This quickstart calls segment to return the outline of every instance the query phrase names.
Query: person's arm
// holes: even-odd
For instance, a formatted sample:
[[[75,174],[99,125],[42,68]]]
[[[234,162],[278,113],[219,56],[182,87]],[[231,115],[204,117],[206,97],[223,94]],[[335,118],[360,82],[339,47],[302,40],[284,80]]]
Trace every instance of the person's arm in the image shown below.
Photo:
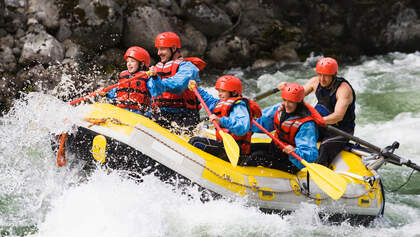
[[[282,103],[279,103],[277,104],[264,109],[262,112],[262,116],[254,120],[267,130],[271,132],[272,131],[274,130],[274,117],[277,110],[281,104]],[[251,127],[252,132],[260,133],[264,133],[255,125],[252,125],[252,129]]]
[[[203,100],[211,112],[212,112],[215,106],[219,101],[219,99],[217,99],[210,94],[202,88],[199,87],[197,88],[200,95],[203,99]]]
[[[315,88],[318,86],[319,80],[318,82],[318,77],[316,76],[314,77],[313,77],[307,81],[303,87],[304,87],[305,95],[306,96],[317,89]]]
[[[341,84],[337,90],[336,95],[337,102],[334,108],[334,112],[324,117],[325,120],[327,124],[334,124],[341,121],[344,117],[348,107],[352,102],[353,100],[353,96],[351,87],[346,83],[341,83]]]
[[[147,85],[150,92],[153,97],[156,97],[160,95],[164,92],[174,93],[175,94],[180,94],[184,92],[188,88],[188,84],[190,80],[194,80],[198,83],[200,80],[198,72],[199,72],[198,68],[190,62],[185,61],[180,63],[177,73],[173,76],[162,80],[159,76],[155,79],[148,81]]]
[[[224,117],[220,118],[219,122],[222,127],[229,129],[230,132],[238,136],[242,136],[249,132],[250,128],[250,118],[248,109],[245,103],[245,102],[242,101],[232,106],[234,106],[228,117]]]
[[[109,90],[106,94],[107,98],[111,99],[115,99],[117,97],[117,93],[116,93],[118,88],[113,88]]]
[[[296,146],[294,150],[297,155],[308,162],[313,163],[317,159],[318,155],[317,143],[318,137],[318,131],[316,125],[312,120],[301,125],[299,130],[295,137]],[[302,163],[292,156],[290,154],[289,157],[290,161],[294,164],[301,170],[304,166]]]

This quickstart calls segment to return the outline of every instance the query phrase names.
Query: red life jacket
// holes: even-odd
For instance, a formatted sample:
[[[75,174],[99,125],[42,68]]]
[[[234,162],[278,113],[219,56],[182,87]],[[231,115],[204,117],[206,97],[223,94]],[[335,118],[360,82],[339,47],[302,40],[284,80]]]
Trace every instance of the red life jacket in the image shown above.
[[[153,97],[153,108],[160,107],[166,107],[185,108],[197,110],[201,108],[200,104],[194,93],[191,90],[187,89],[181,94],[176,94],[165,92],[161,95],[157,97]],[[181,62],[186,61],[191,61],[195,65],[201,70],[205,67],[205,62],[201,59],[194,57],[189,58],[177,58],[179,59],[169,61],[164,64],[160,62],[156,65],[157,71],[157,75],[159,75],[162,79],[171,77],[175,75]]]
[[[116,94],[117,94],[117,98],[118,102],[117,106],[121,108],[125,108],[133,110],[137,110],[143,112],[145,112],[149,106],[151,97],[147,89],[147,84],[148,76],[142,71],[132,74],[127,70],[120,73],[119,77],[120,79]],[[139,75],[143,75],[137,79],[133,80],[127,82],[127,80],[133,77]]]
[[[306,103],[305,104],[309,112],[305,115],[298,117],[292,117],[285,120],[280,124],[282,114],[284,111],[284,105],[279,106],[279,107],[275,114],[274,119],[274,125],[276,132],[276,137],[281,140],[295,147],[295,137],[301,125],[306,122],[310,121],[314,121],[318,125],[325,126],[325,121],[319,113],[311,106]]]
[[[219,101],[213,110],[214,115],[215,113],[219,118],[227,116],[228,117],[233,107],[237,102],[242,101],[246,103],[248,110],[251,124],[253,118],[257,116],[261,116],[261,110],[257,103],[254,102],[243,97],[231,97],[224,100]],[[252,135],[251,128],[248,133],[242,136],[238,136],[232,133],[226,128],[222,128],[223,131],[230,134],[235,140],[240,145],[241,155],[246,155],[250,153],[251,147],[251,137]],[[222,140],[219,134],[220,133],[216,133],[216,140]]]

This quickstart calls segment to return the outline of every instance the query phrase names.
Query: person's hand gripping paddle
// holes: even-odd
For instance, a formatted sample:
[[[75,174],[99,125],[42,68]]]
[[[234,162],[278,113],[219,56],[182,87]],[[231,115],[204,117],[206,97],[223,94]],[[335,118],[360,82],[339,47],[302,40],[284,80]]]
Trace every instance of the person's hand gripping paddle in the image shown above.
[[[224,147],[229,160],[234,168],[235,166],[236,168],[239,158],[240,150],[238,144],[230,134],[223,132],[219,125],[216,121],[212,121],[216,129],[216,132],[218,132],[223,141]],[[209,116],[211,115],[211,112],[200,95],[194,84],[191,88],[194,93]]]
[[[305,165],[309,173],[310,178],[317,184],[317,186],[333,199],[336,200],[340,198],[344,193],[347,187],[347,183],[345,179],[341,176],[330,169],[322,165],[313,163],[309,163],[305,160],[298,156],[294,151],[289,154],[297,159],[304,165]],[[287,145],[275,137],[268,131],[258,123],[254,120],[252,120],[252,123],[269,136],[276,144],[280,146],[281,149],[284,149]]]

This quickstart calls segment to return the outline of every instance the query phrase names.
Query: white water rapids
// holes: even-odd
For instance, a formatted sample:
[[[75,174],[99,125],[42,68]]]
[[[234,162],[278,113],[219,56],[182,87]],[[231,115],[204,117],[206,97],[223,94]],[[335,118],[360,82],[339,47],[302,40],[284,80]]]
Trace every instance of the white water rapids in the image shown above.
[[[75,167],[58,168],[55,162],[55,156],[50,145],[50,135],[72,130],[70,123],[62,123],[64,119],[74,116],[69,105],[50,95],[41,93],[30,93],[14,103],[12,111],[0,118],[0,231],[1,235],[20,236],[24,235],[41,237],[110,236],[358,236],[420,236],[420,173],[415,171],[408,184],[396,192],[386,192],[385,217],[378,220],[368,227],[352,226],[345,222],[340,225],[323,225],[317,215],[319,209],[314,205],[303,203],[298,211],[286,216],[264,214],[255,207],[250,207],[241,199],[231,202],[220,200],[203,203],[199,200],[200,193],[195,187],[189,188],[187,196],[152,175],[143,177],[144,182],[138,183],[119,172],[99,169],[87,178],[81,175]],[[394,141],[400,141],[400,147],[395,153],[420,165],[420,57],[420,53],[406,54],[394,53],[385,56],[361,59],[360,63],[340,67],[339,75],[350,81],[357,93],[357,123],[355,135],[380,147],[390,145]],[[225,73],[233,73],[247,78],[245,93],[249,96],[273,88],[280,80],[303,83],[315,74],[313,70],[317,57],[313,57],[303,63],[281,67],[277,70],[256,72],[234,69]],[[388,164],[378,170],[387,190],[397,189],[410,175],[411,169]],[[261,101],[262,107],[280,102],[278,93]],[[312,105],[316,99],[312,96],[307,99]],[[203,83],[209,89],[214,82]]]

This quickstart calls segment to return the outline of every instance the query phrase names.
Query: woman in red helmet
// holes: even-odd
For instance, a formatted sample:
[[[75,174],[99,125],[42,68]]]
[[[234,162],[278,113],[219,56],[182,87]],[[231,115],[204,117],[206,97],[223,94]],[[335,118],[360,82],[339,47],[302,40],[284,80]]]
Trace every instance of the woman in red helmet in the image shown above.
[[[206,64],[201,59],[195,58],[182,58],[180,52],[181,44],[179,36],[172,32],[163,32],[156,37],[155,42],[155,46],[157,49],[157,53],[162,61],[151,67],[150,71],[154,75],[153,80],[150,80],[147,85],[152,96],[153,102],[152,118],[161,125],[166,128],[172,128],[173,121],[187,132],[193,129],[200,122],[199,114],[200,104],[192,91],[188,90],[188,82],[191,80],[198,82],[200,81],[199,74],[200,66],[194,63],[198,61],[202,64]]]
[[[197,89],[206,104],[213,113],[209,117],[209,121],[217,121],[225,132],[231,134],[240,147],[240,152],[241,156],[239,163],[243,160],[243,157],[250,154],[251,130],[250,132],[251,120],[252,118],[261,116],[261,111],[258,105],[254,102],[246,98],[242,97],[242,83],[237,77],[229,75],[225,75],[218,78],[215,88],[218,92],[219,99],[214,98],[214,97],[201,88]],[[227,161],[228,159],[224,149],[222,140],[217,134],[216,140],[209,139],[204,137],[192,137],[189,142],[190,144]],[[197,85],[192,79],[189,83],[189,87]]]
[[[355,107],[356,95],[350,83],[343,78],[337,76],[338,68],[338,64],[336,60],[330,57],[326,57],[320,59],[317,63],[315,71],[319,74],[317,76],[313,77],[304,85],[305,91],[305,96],[314,91],[318,101],[315,107],[323,117],[327,124],[338,128],[350,134],[354,134],[355,124]],[[319,130],[320,134],[319,139],[321,142],[319,149],[319,156],[316,162],[325,166],[328,167],[340,151],[344,149],[348,142],[348,139],[342,136],[329,132],[326,128],[320,127]],[[277,88],[281,89],[282,82]]]
[[[137,113],[144,115],[148,115],[148,111],[151,100],[151,97],[146,85],[148,78],[145,72],[149,70],[150,57],[148,52],[144,49],[136,46],[128,48],[124,56],[124,60],[126,61],[127,70],[123,71],[119,74],[119,83],[117,88],[112,89],[107,93],[107,97],[113,100],[118,107]],[[128,81],[127,80],[135,76],[141,76],[137,79]]]
[[[300,85],[296,83],[287,83],[282,90],[281,97],[283,102],[264,109],[260,118],[255,120],[269,131],[276,131],[275,136],[285,143],[290,144],[281,150],[274,142],[268,143],[260,143],[252,144],[252,159],[249,165],[260,165],[285,171],[294,174],[304,167],[299,160],[288,154],[294,151],[299,156],[309,162],[314,162],[318,155],[317,144],[318,134],[316,123],[323,124],[322,118],[315,109],[303,101],[304,95],[304,88]],[[263,133],[257,126],[252,126],[252,132]]]

